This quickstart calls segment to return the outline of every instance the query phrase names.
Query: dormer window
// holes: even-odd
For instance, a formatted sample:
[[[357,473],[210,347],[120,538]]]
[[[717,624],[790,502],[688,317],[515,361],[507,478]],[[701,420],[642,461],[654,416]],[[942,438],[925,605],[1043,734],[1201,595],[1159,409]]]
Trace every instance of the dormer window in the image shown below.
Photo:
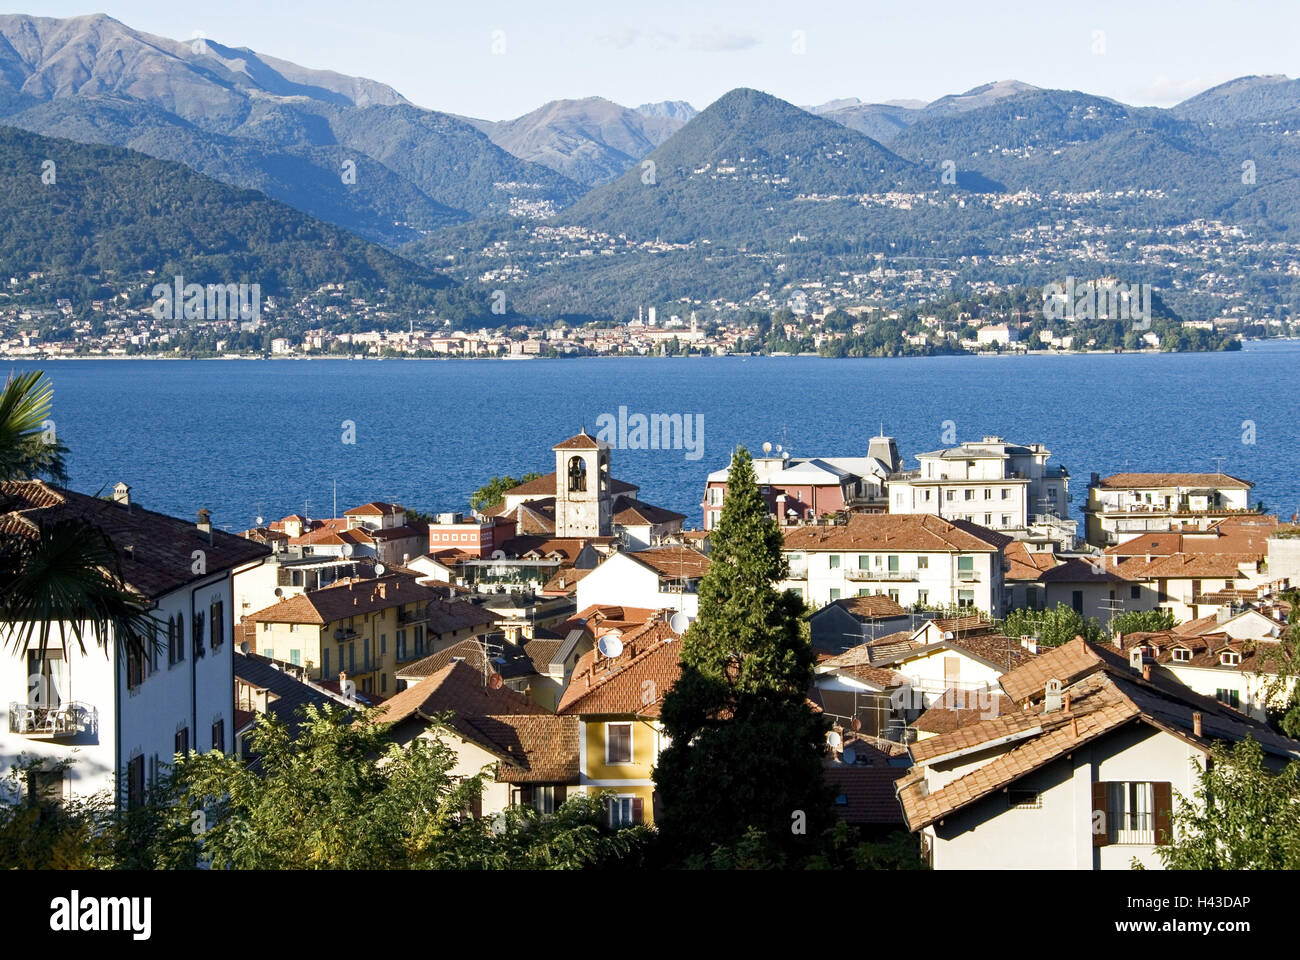
[[[1224,650],[1220,656],[1220,663],[1225,666],[1238,666],[1242,660],[1239,653],[1228,650]]]
[[[1188,662],[1191,658],[1191,652],[1188,648],[1178,647],[1171,650],[1171,659],[1175,662]]]

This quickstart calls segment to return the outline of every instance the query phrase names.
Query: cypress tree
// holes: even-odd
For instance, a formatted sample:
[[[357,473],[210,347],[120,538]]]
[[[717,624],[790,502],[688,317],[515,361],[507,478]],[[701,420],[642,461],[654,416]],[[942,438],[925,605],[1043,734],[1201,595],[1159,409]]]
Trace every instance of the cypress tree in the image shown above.
[[[776,588],[787,572],[781,531],[760,495],[750,455],[741,447],[731,461],[725,502],[717,525],[710,533],[711,563],[699,587],[699,614],[681,641],[682,676],[665,697],[661,718],[671,743],[661,754],[655,773],[659,804],[656,820],[669,859],[703,862],[716,850],[761,833],[777,863],[808,853],[833,816],[829,794],[821,779],[826,725],[806,701],[815,659],[802,619],[806,608],[800,596]]]

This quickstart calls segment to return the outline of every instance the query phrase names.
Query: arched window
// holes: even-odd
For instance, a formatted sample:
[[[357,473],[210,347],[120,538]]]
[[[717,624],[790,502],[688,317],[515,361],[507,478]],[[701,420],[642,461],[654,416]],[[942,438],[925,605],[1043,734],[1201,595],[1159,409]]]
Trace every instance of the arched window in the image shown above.
[[[568,489],[572,492],[582,492],[586,490],[586,466],[583,457],[574,456],[569,461],[569,476]]]

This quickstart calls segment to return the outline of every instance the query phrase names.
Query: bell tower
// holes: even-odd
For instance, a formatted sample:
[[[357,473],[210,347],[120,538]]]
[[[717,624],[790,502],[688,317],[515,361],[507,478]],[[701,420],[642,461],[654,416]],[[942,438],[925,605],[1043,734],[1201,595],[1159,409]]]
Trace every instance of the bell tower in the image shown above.
[[[582,538],[611,535],[610,446],[586,434],[585,427],[581,433],[552,447],[556,456],[555,537],[560,538]]]

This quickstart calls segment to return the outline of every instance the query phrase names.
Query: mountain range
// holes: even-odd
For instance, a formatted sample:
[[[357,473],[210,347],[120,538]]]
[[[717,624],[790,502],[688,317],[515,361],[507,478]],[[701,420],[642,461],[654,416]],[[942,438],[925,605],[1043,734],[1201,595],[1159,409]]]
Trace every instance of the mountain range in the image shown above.
[[[237,191],[200,191],[234,205],[249,203],[249,189],[304,213],[314,232],[329,224],[407,257],[391,267],[466,286],[518,283],[518,302],[538,311],[616,313],[638,298],[739,298],[743,291],[853,269],[882,250],[915,258],[983,257],[1022,250],[1024,232],[1073,217],[1078,195],[1093,196],[1108,225],[1136,237],[1156,227],[1218,219],[1269,238],[1293,240],[1300,228],[1300,81],[1277,76],[1243,77],[1205,91],[1170,109],[1132,107],[1107,98],[1002,80],[935,100],[870,103],[850,97],[801,108],[755,89],[735,89],[701,111],[680,100],[626,107],[599,97],[554,101],[513,120],[493,122],[425,109],[382,83],[309,68],[211,40],[176,41],[145,34],[101,14],[67,19],[0,15],[0,123],[39,135],[133,151],[176,164]],[[43,142],[11,139],[11,149],[44,150]]]

